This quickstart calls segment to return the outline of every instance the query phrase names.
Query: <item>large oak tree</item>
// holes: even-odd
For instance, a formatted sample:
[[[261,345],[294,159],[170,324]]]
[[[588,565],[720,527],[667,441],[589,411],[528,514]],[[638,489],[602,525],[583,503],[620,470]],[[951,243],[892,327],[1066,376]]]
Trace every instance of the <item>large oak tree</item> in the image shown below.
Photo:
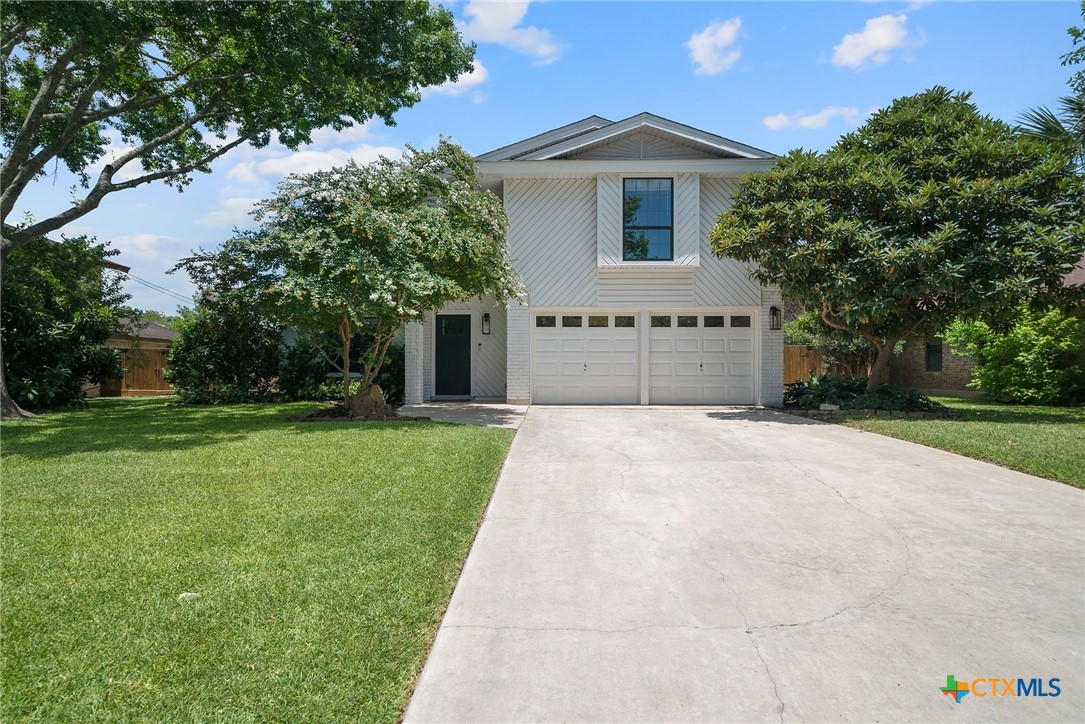
[[[310,141],[313,130],[329,125],[339,129],[377,117],[390,124],[395,110],[418,102],[421,88],[450,81],[471,68],[474,48],[462,41],[449,11],[421,0],[398,2],[127,2],[22,2],[8,0],[0,17],[0,138],[5,152],[0,167],[0,263],[14,250],[93,211],[107,195],[161,179],[182,189],[215,159],[245,143],[261,148],[274,138],[292,150]],[[48,217],[11,225],[8,220],[29,183],[61,164],[82,179],[83,191]],[[91,168],[105,159],[112,141],[122,148],[118,155],[92,174]],[[17,413],[0,379],[4,415]]]
[[[1061,286],[1061,279],[1085,253],[1085,194],[1068,150],[1016,133],[1009,125],[979,113],[968,95],[937,87],[914,96],[898,99],[824,153],[795,150],[780,160],[774,170],[744,179],[729,210],[721,215],[710,237],[714,253],[756,264],[755,277],[763,283],[779,285],[785,297],[799,301],[826,324],[867,340],[878,350],[868,384],[872,392],[880,381],[897,342],[911,335],[935,335],[955,318],[993,320],[1013,314],[1016,306]]]

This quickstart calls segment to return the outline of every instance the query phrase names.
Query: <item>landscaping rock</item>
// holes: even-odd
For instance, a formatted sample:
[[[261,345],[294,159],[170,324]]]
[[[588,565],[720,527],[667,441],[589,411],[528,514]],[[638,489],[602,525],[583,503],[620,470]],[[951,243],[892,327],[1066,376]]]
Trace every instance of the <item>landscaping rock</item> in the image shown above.
[[[820,410],[827,411],[839,411],[841,406],[827,403],[822,403],[819,408]]]
[[[193,592],[183,592],[178,595],[177,600],[180,601],[192,600],[198,598],[200,594]]]

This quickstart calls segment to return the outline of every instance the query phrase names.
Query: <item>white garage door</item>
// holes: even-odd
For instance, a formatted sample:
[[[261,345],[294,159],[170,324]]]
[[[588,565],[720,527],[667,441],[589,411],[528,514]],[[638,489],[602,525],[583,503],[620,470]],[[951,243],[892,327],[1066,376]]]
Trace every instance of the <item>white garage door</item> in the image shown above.
[[[651,404],[754,404],[755,334],[752,315],[740,313],[730,314],[684,314],[652,313],[649,334],[649,400]]]
[[[635,315],[591,313],[582,312],[551,315],[535,315],[533,319],[533,401],[537,403],[582,404],[637,404],[639,400],[637,369],[637,320]]]

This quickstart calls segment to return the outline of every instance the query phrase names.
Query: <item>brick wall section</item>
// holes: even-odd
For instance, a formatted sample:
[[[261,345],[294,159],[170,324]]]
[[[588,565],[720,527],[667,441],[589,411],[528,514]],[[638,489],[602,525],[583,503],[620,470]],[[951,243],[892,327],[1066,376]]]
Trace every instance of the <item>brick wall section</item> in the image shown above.
[[[404,396],[405,404],[417,404],[423,402],[424,398],[423,393],[424,365],[423,340],[424,328],[422,323],[412,323],[407,325],[404,332],[405,370],[405,387]]]
[[[782,310],[783,303],[779,288],[763,287],[761,293],[761,404],[767,406],[781,406],[783,402],[784,348],[784,332],[780,330],[770,330],[770,307],[775,306]]]
[[[507,369],[506,396],[508,404],[531,404],[530,312],[528,307],[515,301],[510,301],[507,316]]]
[[[976,392],[967,386],[971,379],[971,374],[974,363],[970,357],[956,354],[948,344],[943,343],[942,372],[926,372],[926,340],[922,338],[909,338],[901,355],[891,360],[889,370],[889,382],[927,392]]]

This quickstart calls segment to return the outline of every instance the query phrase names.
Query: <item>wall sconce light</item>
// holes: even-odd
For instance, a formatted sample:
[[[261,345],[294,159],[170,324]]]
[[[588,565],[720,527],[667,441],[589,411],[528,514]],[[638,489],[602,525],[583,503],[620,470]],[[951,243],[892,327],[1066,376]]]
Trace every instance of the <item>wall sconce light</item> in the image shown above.
[[[490,335],[490,314],[485,312],[482,316],[482,334],[486,335]]]
[[[769,311],[770,321],[770,330],[776,331],[782,329],[782,312],[777,306],[772,306]]]

